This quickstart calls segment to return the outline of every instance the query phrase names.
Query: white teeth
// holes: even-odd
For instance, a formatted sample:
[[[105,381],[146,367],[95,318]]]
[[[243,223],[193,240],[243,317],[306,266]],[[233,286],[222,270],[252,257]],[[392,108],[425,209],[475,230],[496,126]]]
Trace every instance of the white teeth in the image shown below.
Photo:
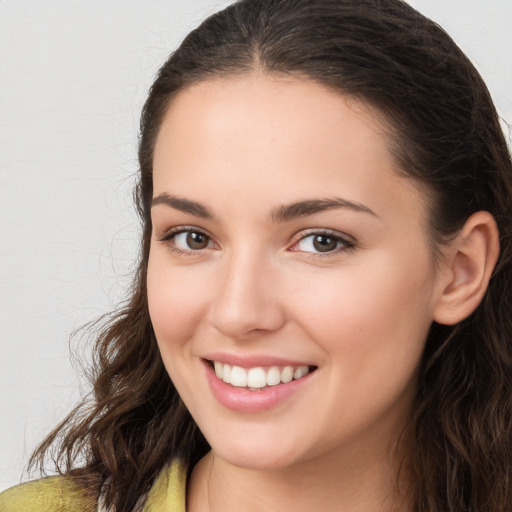
[[[214,363],[214,367],[216,375],[219,379],[222,379],[223,377],[223,370],[224,366],[223,364],[216,361]]]
[[[232,368],[231,375],[231,383],[233,386],[240,387],[246,387],[248,378],[246,370],[242,369],[242,368],[237,366],[233,366]]]
[[[272,386],[277,385],[281,383],[279,367],[271,367],[268,371],[266,377],[267,384],[268,386]]]
[[[228,364],[224,364],[222,380],[227,383],[230,383],[231,381],[231,375],[232,367]]]
[[[280,376],[282,382],[285,383],[291,382],[293,380],[294,372],[293,368],[291,366],[287,366],[282,370],[281,374],[281,378]]]
[[[308,366],[301,366],[297,368],[294,373],[293,376],[294,379],[298,379],[308,374],[309,373],[309,369]]]
[[[288,366],[283,367],[273,366],[266,369],[262,367],[256,367],[248,369],[219,362],[214,360],[214,368],[216,376],[223,381],[236,387],[247,387],[254,390],[264,388],[267,386],[275,386],[284,383],[288,383],[295,379],[300,379],[309,373],[309,367],[306,365],[296,367]]]
[[[267,377],[265,372],[262,367],[258,367],[254,368],[251,368],[248,373],[247,381],[247,385],[251,388],[259,389],[265,387],[267,384]]]

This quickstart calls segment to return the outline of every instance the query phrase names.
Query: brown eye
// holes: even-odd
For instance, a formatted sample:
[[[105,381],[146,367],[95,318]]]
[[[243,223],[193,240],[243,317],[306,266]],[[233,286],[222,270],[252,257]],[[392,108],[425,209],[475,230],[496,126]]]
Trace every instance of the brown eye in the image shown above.
[[[329,252],[335,250],[338,246],[339,240],[333,237],[328,236],[324,235],[315,235],[313,239],[313,247],[319,252]]]
[[[335,254],[350,249],[354,247],[354,243],[348,240],[340,235],[328,232],[319,231],[305,236],[296,243],[292,250],[306,253],[330,255],[329,253]]]
[[[198,250],[203,249],[207,247],[209,243],[209,237],[204,234],[199,232],[190,231],[186,233],[186,244],[190,249],[194,250]]]
[[[184,253],[196,251],[199,251],[213,247],[214,245],[210,237],[203,232],[190,229],[164,235],[160,240],[166,244],[173,250]]]

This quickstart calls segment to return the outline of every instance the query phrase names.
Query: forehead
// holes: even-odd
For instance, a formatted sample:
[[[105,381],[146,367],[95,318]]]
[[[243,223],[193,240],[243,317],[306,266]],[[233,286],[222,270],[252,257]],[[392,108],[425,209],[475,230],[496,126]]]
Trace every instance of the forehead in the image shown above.
[[[164,118],[156,143],[154,159],[154,192],[170,192],[180,195],[189,195],[192,190],[204,200],[208,200],[217,189],[232,192],[232,199],[247,190],[252,198],[267,199],[275,203],[292,202],[302,195],[327,196],[335,192],[354,201],[364,203],[371,200],[373,210],[406,193],[416,205],[421,194],[411,181],[401,176],[389,148],[387,130],[381,115],[360,100],[340,94],[310,80],[254,73],[247,75],[203,81],[185,89],[174,98]]]
[[[291,143],[298,138],[304,143],[309,132],[321,130],[324,134],[344,136],[348,112],[354,119],[349,129],[353,130],[358,124],[367,128],[366,135],[371,135],[373,142],[386,142],[389,130],[382,113],[368,104],[352,96],[342,94],[310,79],[279,74],[264,74],[257,72],[252,73],[211,79],[194,84],[179,92],[172,100],[163,121],[160,132],[176,128],[179,123],[179,131],[185,135],[188,128],[194,133],[199,125],[219,137],[222,129],[232,125],[237,128],[245,128],[242,133],[230,133],[234,136],[257,134],[256,142],[261,142],[263,137],[274,138],[275,132],[282,133]],[[283,127],[288,128],[286,135],[279,131]],[[290,122],[294,124],[294,130],[290,132]],[[217,138],[217,142],[227,142]]]

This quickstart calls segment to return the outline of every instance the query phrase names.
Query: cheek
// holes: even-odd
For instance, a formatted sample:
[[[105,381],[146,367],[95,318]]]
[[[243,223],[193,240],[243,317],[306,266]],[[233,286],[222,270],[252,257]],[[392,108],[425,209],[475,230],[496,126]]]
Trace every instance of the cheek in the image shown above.
[[[382,372],[389,371],[390,360],[412,367],[416,366],[423,350],[425,339],[433,317],[431,304],[433,276],[429,261],[421,252],[418,257],[402,261],[395,255],[377,255],[374,262],[369,260],[363,264],[340,270],[324,279],[304,281],[299,294],[303,298],[297,305],[296,319],[309,334],[328,354],[341,359],[341,366],[350,361],[357,376],[365,374],[367,368],[382,366]]]
[[[309,286],[309,293],[305,296],[299,315],[302,328],[324,351],[324,362],[329,378],[324,395],[333,397],[334,418],[330,411],[324,412],[335,425],[339,421],[339,411],[343,410],[342,416],[355,431],[360,429],[362,424],[369,424],[388,411],[402,410],[406,414],[416,388],[416,377],[429,327],[432,320],[428,298],[432,283],[430,271],[421,271],[398,265],[389,265],[380,258],[380,265],[364,266],[364,271],[354,268],[338,279],[332,278],[321,286]]]
[[[190,338],[197,326],[207,307],[207,296],[208,282],[194,267],[172,267],[166,259],[165,254],[150,254],[148,265],[147,282],[148,304],[152,324],[161,350],[163,354],[186,343]]]

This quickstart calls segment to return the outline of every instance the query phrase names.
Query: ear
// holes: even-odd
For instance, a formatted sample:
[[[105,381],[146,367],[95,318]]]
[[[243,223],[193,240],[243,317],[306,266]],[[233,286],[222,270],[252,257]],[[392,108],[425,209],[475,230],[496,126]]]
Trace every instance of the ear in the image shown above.
[[[489,281],[497,261],[499,253],[499,232],[494,218],[489,212],[479,211],[469,217],[455,241],[450,245],[446,260],[442,263],[447,271],[442,273],[447,277],[442,284],[442,293],[434,309],[434,319],[438,324],[453,325],[468,317],[479,305],[487,289]]]

